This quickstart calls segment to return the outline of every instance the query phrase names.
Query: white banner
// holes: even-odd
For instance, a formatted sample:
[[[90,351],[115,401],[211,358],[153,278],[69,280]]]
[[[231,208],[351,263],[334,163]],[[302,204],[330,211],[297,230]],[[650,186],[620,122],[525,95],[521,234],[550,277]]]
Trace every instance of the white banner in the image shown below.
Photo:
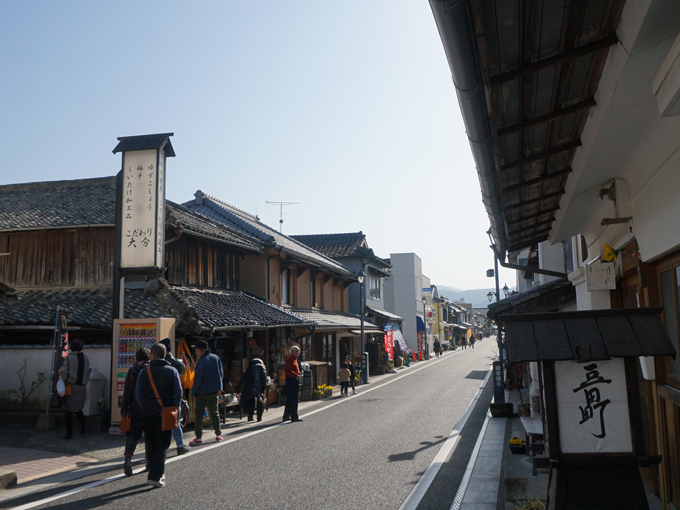
[[[619,358],[611,360],[581,363],[573,361],[555,361],[556,388],[559,431],[562,453],[590,453],[611,452],[628,453],[632,452],[632,443],[624,360]]]
[[[157,150],[144,150],[142,151],[129,151],[124,153],[123,170],[124,178],[122,204],[122,215],[121,268],[163,267],[164,231],[164,164],[157,168]]]

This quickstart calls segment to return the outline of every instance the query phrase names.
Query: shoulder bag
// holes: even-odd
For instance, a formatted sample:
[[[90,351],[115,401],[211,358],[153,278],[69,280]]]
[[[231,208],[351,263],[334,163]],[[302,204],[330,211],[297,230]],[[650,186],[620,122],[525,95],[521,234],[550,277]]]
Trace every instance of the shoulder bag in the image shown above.
[[[158,403],[161,408],[162,420],[162,431],[170,431],[178,428],[178,424],[177,414],[178,412],[178,408],[174,406],[168,407],[164,407],[153,378],[150,365],[147,369],[148,377]]]

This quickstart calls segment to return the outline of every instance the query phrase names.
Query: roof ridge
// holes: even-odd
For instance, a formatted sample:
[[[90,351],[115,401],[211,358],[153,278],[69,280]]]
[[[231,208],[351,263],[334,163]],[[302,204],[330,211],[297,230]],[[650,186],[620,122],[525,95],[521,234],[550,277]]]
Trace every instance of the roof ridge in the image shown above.
[[[324,237],[333,236],[348,236],[352,235],[359,236],[365,236],[361,230],[357,232],[332,233],[324,234],[297,234],[289,236],[291,237],[319,237],[326,236]]]
[[[199,190],[196,192],[201,194],[201,198],[206,198],[213,201],[226,208],[232,212],[239,215],[245,216],[254,221],[259,222],[259,217],[236,207],[228,203],[213,196]]]
[[[86,187],[91,186],[96,186],[115,183],[116,176],[109,176],[103,177],[81,179],[50,181],[41,181],[29,183],[23,183],[0,185],[0,193],[8,191],[15,191],[30,190],[46,188]]]

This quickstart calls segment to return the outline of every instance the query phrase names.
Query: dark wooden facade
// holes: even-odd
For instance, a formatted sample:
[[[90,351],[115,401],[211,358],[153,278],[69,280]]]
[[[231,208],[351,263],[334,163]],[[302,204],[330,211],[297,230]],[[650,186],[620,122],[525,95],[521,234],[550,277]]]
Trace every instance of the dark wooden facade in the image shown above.
[[[65,287],[82,286],[100,286],[111,285],[113,277],[113,248],[114,240],[112,227],[85,228],[17,232],[15,233],[0,233],[0,253],[9,253],[5,256],[0,256],[0,282],[15,288]]]
[[[114,233],[113,227],[93,227],[91,228],[63,229],[0,233],[0,253],[9,254],[0,257],[0,282],[17,289],[94,286],[112,286],[113,278]],[[170,284],[235,290],[239,289],[239,253],[229,246],[186,235],[166,246],[167,279]]]
[[[229,247],[200,239],[183,236],[182,238],[167,245],[166,252],[167,282],[173,285],[194,286],[232,290],[239,290],[239,254]]]

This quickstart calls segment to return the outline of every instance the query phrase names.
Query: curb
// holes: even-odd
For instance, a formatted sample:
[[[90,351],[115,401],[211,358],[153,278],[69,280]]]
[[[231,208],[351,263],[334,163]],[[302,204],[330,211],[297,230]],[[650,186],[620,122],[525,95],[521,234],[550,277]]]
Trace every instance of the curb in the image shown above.
[[[17,485],[17,476],[15,471],[0,468],[0,490],[8,489]]]

